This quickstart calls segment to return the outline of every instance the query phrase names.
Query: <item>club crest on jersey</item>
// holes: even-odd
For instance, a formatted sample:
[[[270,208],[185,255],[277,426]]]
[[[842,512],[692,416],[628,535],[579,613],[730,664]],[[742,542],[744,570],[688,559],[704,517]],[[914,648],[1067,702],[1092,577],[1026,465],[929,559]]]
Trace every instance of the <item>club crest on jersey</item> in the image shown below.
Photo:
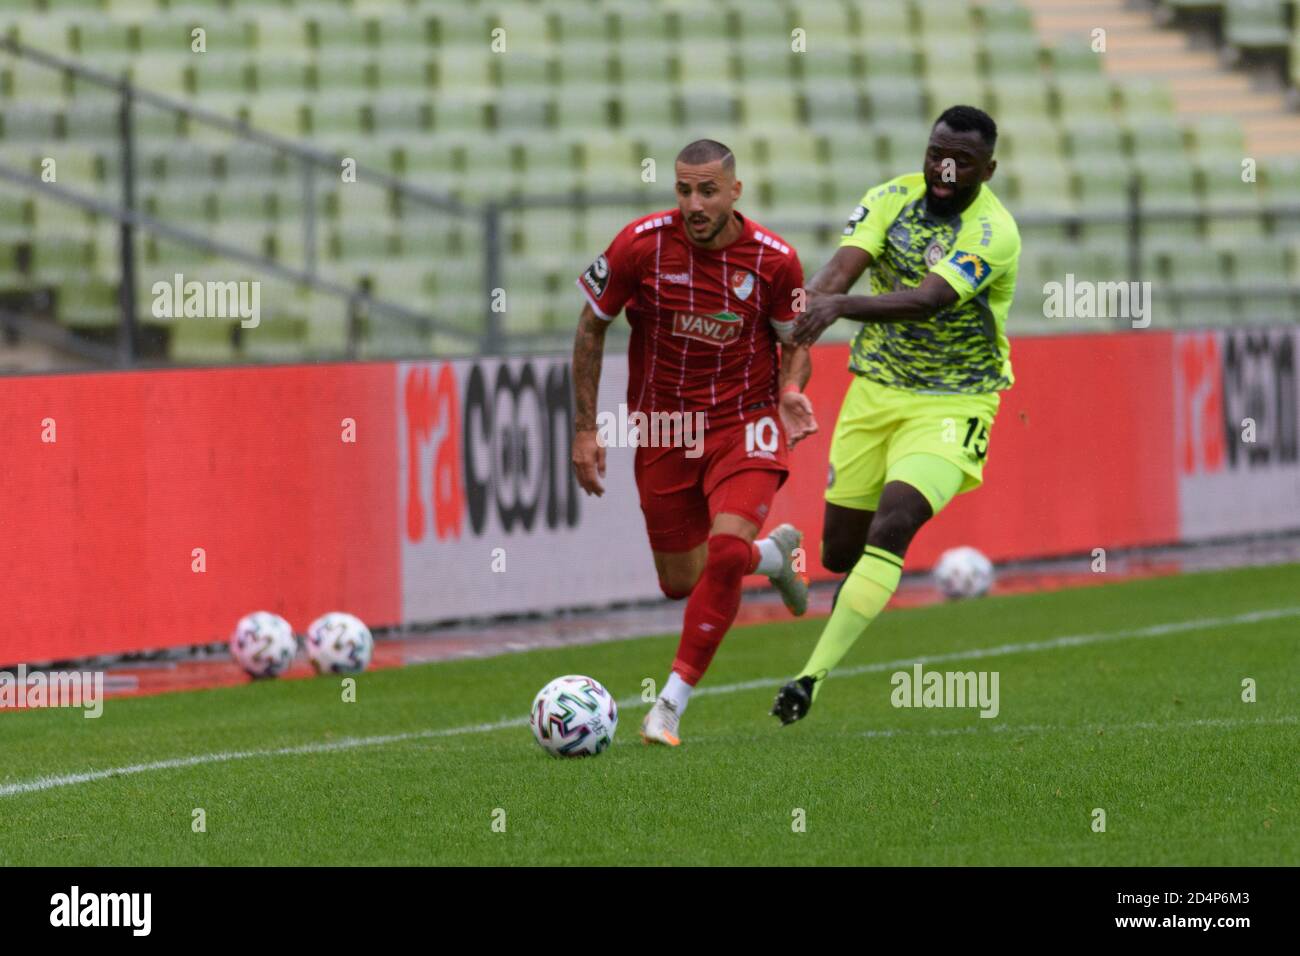
[[[730,278],[732,294],[742,301],[747,300],[753,290],[755,281],[752,273],[744,271],[733,271]]]
[[[933,267],[941,260],[945,253],[945,247],[939,242],[934,240],[927,248],[924,255],[925,264],[929,267]]]
[[[741,330],[742,322],[741,317],[729,311],[710,315],[701,315],[679,312],[673,314],[673,334],[720,347],[738,338]]]

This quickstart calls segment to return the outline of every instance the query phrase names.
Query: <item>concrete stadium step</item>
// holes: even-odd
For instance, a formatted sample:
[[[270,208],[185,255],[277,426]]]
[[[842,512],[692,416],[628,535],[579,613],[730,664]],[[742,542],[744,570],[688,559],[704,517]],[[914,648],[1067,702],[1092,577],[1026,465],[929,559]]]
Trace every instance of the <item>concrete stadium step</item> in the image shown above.
[[[1243,120],[1242,124],[1249,150],[1252,156],[1291,156],[1300,155],[1300,117],[1292,115],[1283,117],[1276,116]]]
[[[1174,94],[1197,94],[1209,96],[1240,95],[1253,93],[1248,79],[1238,74],[1232,73],[1206,73],[1196,72],[1188,75],[1176,75],[1168,78],[1169,85]]]
[[[1106,30],[1106,51],[1102,56],[1103,70],[1121,84],[1138,78],[1166,83],[1171,92],[1177,117],[1186,120],[1205,115],[1234,117],[1241,123],[1249,155],[1273,155],[1300,152],[1300,116],[1292,112],[1284,92],[1254,90],[1248,77],[1225,66],[1218,51],[1198,48],[1186,32],[1158,23],[1155,10],[1131,7],[1123,0],[1020,0],[1031,12],[1035,30],[1044,44],[1052,46],[1066,39],[1091,40],[1092,31],[1100,27]]]
[[[1243,120],[1249,117],[1260,116],[1266,117],[1275,116],[1285,109],[1284,97],[1280,94],[1250,93],[1234,95],[1207,95],[1200,93],[1181,93],[1175,88],[1174,93],[1175,108],[1179,114],[1192,115],[1210,113],[1231,115]]]

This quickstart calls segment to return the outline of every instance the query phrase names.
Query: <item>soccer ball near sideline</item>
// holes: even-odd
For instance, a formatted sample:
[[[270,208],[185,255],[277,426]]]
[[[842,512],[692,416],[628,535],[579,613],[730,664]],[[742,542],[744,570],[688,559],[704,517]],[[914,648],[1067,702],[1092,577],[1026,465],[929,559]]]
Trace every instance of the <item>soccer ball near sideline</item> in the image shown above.
[[[933,572],[937,583],[944,595],[951,599],[975,597],[985,594],[990,588],[994,579],[993,565],[985,555],[973,547],[964,546],[945,551],[941,556]]]
[[[357,673],[365,670],[370,663],[374,645],[372,634],[365,624],[355,616],[344,612],[331,612],[321,616],[311,623],[305,635],[305,644],[309,658],[319,673]]]
[[[289,667],[297,653],[298,645],[291,626],[284,618],[271,612],[257,611],[247,615],[238,621],[230,640],[230,651],[236,662],[253,677],[271,677],[279,675]]]
[[[554,679],[537,694],[532,704],[530,724],[536,740],[550,755],[567,757],[597,755],[609,747],[615,734],[618,718],[616,701],[600,683],[589,677],[578,675],[568,675]]]

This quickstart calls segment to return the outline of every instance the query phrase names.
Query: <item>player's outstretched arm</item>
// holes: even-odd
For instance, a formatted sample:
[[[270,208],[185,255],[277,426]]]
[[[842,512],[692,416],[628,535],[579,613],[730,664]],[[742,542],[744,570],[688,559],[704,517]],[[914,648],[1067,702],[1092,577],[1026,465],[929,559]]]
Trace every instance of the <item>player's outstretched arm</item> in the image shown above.
[[[916,288],[874,296],[859,296],[840,294],[810,294],[805,310],[794,332],[794,341],[799,344],[812,344],[828,326],[841,317],[864,322],[884,322],[915,321],[929,318],[959,302],[958,294],[946,280],[931,272]]]
[[[838,316],[833,316],[827,319],[819,313],[810,317],[810,311],[814,302],[829,296],[843,295],[854,285],[872,262],[871,254],[857,246],[841,246],[830,259],[805,285],[804,303],[799,320],[793,335],[794,344],[804,347],[811,346],[821,334]]]
[[[843,246],[838,249],[831,258],[813,277],[806,285],[808,293],[839,294],[846,293],[857,281],[872,262],[872,256],[863,249],[853,246]]]
[[[604,488],[601,482],[606,470],[606,450],[599,443],[596,427],[596,406],[606,333],[609,323],[596,315],[590,305],[586,303],[581,314],[575,338],[572,367],[575,401],[574,437],[572,448],[572,462],[579,485],[588,494],[603,495]]]

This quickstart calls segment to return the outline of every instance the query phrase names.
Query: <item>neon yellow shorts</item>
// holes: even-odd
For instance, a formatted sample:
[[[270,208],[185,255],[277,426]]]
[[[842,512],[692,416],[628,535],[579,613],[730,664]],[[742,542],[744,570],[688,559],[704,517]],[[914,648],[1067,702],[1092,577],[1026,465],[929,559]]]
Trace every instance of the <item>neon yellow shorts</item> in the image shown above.
[[[916,487],[927,497],[935,515],[956,495],[980,486],[991,427],[1000,403],[999,393],[933,395],[891,388],[855,375],[841,406],[831,444],[828,480],[825,498],[828,502],[848,508],[875,511],[883,488],[889,480],[904,480]]]

